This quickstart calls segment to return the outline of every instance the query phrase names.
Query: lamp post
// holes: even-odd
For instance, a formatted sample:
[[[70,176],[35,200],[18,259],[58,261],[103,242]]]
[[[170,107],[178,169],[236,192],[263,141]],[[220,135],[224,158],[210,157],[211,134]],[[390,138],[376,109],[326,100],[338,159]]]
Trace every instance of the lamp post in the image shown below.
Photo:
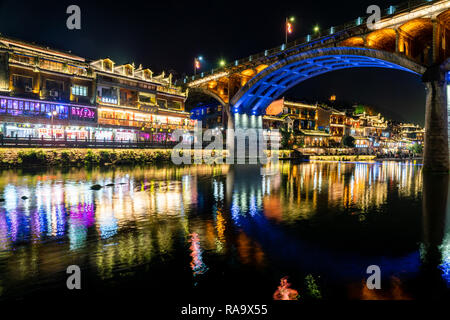
[[[51,112],[50,111],[49,115],[51,118],[51,138],[53,139],[54,136],[53,131],[53,126],[54,128],[53,122],[54,116],[58,115],[57,114],[57,111],[55,110]]]

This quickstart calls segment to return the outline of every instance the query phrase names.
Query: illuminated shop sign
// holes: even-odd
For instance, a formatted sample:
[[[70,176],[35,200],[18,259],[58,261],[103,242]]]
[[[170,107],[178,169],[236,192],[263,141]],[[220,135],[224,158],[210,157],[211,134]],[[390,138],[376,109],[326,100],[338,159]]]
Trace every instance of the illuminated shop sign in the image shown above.
[[[116,98],[102,97],[101,98],[101,102],[106,103],[113,104],[117,104],[117,100]]]
[[[8,97],[0,97],[0,115],[5,114],[13,116],[21,116],[49,118],[64,120],[69,119],[95,121],[96,117],[96,113],[95,108],[91,108],[83,106],[73,106],[69,104],[61,104],[44,101],[27,100]]]
[[[95,119],[95,111],[89,108],[85,107],[78,107],[72,106],[71,109],[71,115],[79,118],[86,119]]]

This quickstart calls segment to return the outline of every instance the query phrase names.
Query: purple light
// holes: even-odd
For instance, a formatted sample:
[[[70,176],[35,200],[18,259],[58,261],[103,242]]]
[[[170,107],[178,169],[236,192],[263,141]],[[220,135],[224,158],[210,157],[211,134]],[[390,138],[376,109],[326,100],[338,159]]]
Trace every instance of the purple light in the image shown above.
[[[85,118],[94,119],[95,117],[95,112],[92,110],[86,107],[74,107],[72,106],[71,108],[72,112],[71,110],[72,115],[74,115],[81,118]]]

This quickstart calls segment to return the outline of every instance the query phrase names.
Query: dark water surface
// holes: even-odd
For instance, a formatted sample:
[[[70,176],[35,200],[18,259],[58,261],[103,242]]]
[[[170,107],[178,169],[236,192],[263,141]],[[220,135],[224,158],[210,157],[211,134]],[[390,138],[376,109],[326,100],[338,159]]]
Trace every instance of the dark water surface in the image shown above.
[[[298,290],[302,300],[323,299],[411,299],[448,298],[450,282],[450,217],[447,206],[448,191],[448,176],[429,176],[422,173],[422,166],[414,162],[343,163],[333,162],[314,162],[297,164],[282,162],[271,167],[247,166],[209,166],[203,165],[180,167],[170,165],[132,168],[48,170],[44,172],[10,171],[0,172],[0,213],[0,300],[40,298],[55,295],[64,297],[74,293],[66,288],[66,267],[77,264],[82,269],[82,288],[77,294],[95,297],[143,294],[154,301],[195,299],[216,301],[226,298],[270,301],[282,277],[289,276],[292,287]],[[365,288],[366,268],[371,265],[380,265],[382,276],[382,289],[374,291]],[[90,190],[95,183],[104,186],[101,190]]]

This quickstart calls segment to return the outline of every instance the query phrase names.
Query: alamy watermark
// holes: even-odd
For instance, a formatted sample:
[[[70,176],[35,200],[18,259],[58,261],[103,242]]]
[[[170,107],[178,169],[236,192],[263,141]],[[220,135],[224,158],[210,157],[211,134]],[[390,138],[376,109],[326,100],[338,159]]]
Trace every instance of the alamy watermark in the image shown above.
[[[374,30],[375,28],[375,24],[379,22],[381,19],[381,8],[377,5],[371,5],[367,8],[366,12],[367,14],[371,14],[370,15],[367,19],[366,25],[369,30]]]
[[[69,290],[71,290],[75,289],[80,290],[81,288],[81,270],[79,266],[77,265],[71,265],[67,267],[66,273],[71,275],[67,278],[66,283],[66,285]]]
[[[66,19],[66,25],[69,30],[80,30],[81,28],[81,10],[79,6],[77,5],[71,5],[67,7],[66,12],[66,13],[71,15]]]
[[[193,133],[187,133],[183,130],[175,130],[172,135],[172,138],[179,143],[173,148],[171,156],[172,162],[177,165],[186,164],[199,164],[203,163],[212,164],[214,163],[219,164],[266,164],[270,162],[277,162],[279,158],[279,151],[280,135],[278,130],[267,130],[251,128],[245,129],[229,129],[225,130],[215,129],[202,130],[202,121],[198,121],[196,125]]]
[[[367,267],[366,273],[371,275],[367,278],[366,283],[366,285],[369,290],[372,290],[377,289],[377,290],[381,289],[381,270],[379,266],[377,265],[371,265]]]

